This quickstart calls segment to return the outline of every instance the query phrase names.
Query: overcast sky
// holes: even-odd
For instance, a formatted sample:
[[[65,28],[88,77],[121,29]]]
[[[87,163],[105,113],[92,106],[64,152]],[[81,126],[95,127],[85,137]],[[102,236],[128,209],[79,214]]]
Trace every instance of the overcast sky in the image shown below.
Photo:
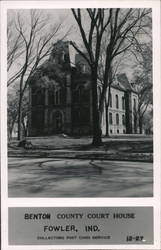
[[[63,27],[61,31],[61,37],[72,25],[72,29],[66,40],[70,40],[74,41],[78,44],[81,45],[81,39],[77,25],[75,20],[70,9],[41,9],[42,15],[42,16],[46,17],[47,15],[48,19],[48,24],[46,28],[47,29],[49,30],[52,25],[57,22],[62,22],[63,20]],[[134,58],[129,58],[129,54],[124,61],[125,62],[120,64],[120,69],[122,73],[126,73],[129,78],[129,80],[132,80],[133,76],[134,66]],[[25,23],[29,24],[30,20],[29,15],[29,10],[8,10],[8,22],[16,16],[17,12],[20,12],[24,19]],[[9,73],[10,76],[16,70],[17,70],[15,66]],[[88,26],[88,19],[87,21],[87,28]],[[59,38],[60,37],[56,38],[59,39]],[[54,41],[52,42],[57,42],[55,41]]]

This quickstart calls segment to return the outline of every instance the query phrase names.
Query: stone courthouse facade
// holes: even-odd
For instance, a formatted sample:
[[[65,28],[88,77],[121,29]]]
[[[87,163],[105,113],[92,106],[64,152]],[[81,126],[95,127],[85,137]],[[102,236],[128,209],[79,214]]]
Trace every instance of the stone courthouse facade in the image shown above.
[[[90,68],[81,56],[73,53],[72,48],[69,42],[64,42],[60,41],[53,45],[53,49],[48,60],[43,63],[31,78],[29,86],[30,103],[29,124],[29,136],[38,136],[59,134],[61,133],[73,135],[88,135],[92,134],[92,107],[90,73]],[[137,133],[137,114],[138,97],[136,92],[132,88],[125,74],[122,74],[117,76],[110,89],[110,104],[107,113],[106,110],[106,104],[102,120],[102,134],[106,135],[106,126],[108,122],[109,133],[112,134]],[[100,86],[98,89],[98,96],[100,90]]]

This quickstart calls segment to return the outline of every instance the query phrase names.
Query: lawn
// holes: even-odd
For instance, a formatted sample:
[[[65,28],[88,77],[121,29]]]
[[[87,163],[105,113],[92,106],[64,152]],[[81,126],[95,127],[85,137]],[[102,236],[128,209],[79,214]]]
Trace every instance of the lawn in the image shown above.
[[[148,153],[152,153],[153,151],[153,141],[151,136],[122,136],[104,137],[102,138],[103,142],[104,143],[100,146],[96,147],[91,145],[92,141],[92,137],[72,137],[61,135],[54,135],[56,136],[42,137],[30,137],[26,139],[32,142],[33,148],[37,149],[56,150],[62,149],[67,150],[97,150],[101,151],[116,150],[122,152],[133,152]],[[9,147],[17,147],[18,143],[18,141],[17,140],[13,140],[9,143]]]

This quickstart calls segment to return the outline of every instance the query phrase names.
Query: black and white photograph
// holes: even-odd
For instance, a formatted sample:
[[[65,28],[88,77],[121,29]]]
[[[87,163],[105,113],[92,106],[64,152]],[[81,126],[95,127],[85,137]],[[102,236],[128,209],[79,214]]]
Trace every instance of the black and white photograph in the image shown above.
[[[152,34],[152,8],[89,8],[67,9],[7,9],[7,128],[8,150],[8,196],[12,198],[27,197],[57,198],[92,197],[153,197],[153,80],[152,73],[153,69]]]
[[[71,1],[67,0],[59,1],[11,1],[0,2],[1,38],[1,86],[0,110],[1,114],[1,230],[2,250],[20,249],[24,250],[83,249],[129,249],[160,250],[161,223],[160,212],[161,117],[160,52],[161,25],[160,20],[160,0],[143,0],[135,1],[131,0]]]

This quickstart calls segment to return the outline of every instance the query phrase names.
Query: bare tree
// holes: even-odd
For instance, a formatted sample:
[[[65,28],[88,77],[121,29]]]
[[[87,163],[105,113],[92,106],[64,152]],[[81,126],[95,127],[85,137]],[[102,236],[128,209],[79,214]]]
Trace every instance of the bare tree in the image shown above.
[[[110,75],[112,63],[115,58],[119,55],[123,53],[131,47],[135,41],[137,35],[141,32],[143,32],[143,28],[146,26],[145,23],[146,16],[147,16],[151,13],[151,9],[86,9],[86,13],[88,17],[89,23],[88,31],[84,22],[83,13],[84,11],[80,9],[72,9],[73,15],[77,23],[86,51],[87,52],[83,52],[75,43],[71,43],[76,50],[76,51],[82,55],[85,59],[89,65],[91,70],[92,96],[93,127],[93,144],[97,145],[101,144],[101,119],[104,107],[106,96]],[[98,82],[98,68],[101,50],[102,43],[105,36],[107,37],[105,50],[106,54],[104,62],[104,66],[103,83],[100,100],[98,100],[97,90]]]
[[[12,139],[13,131],[17,132],[17,126],[14,126],[17,124],[18,116],[18,107],[19,95],[19,91],[18,89],[19,85],[15,83],[11,86],[13,87],[8,88],[7,108],[7,114],[8,132],[8,140]],[[29,108],[28,91],[25,91],[23,99],[22,108],[22,117],[23,135],[26,136],[27,134],[28,118]]]
[[[17,106],[18,95],[17,91],[14,91],[14,95],[11,91],[8,93],[8,97],[7,101],[8,99],[7,115],[7,119],[8,127],[7,125],[8,131],[8,140],[10,140],[11,139],[14,126],[17,120],[17,114],[18,104]]]
[[[15,33],[13,27],[13,20],[11,20],[8,22],[7,29],[7,71],[9,71],[13,64],[16,59],[20,57],[23,53],[23,48],[22,50],[23,44],[23,42],[21,37],[19,33]],[[8,85],[10,82],[9,80]],[[14,76],[13,77],[14,79]]]
[[[61,30],[63,23],[62,21],[54,24],[52,27],[47,28],[48,22],[48,18],[43,16],[41,12],[36,10],[30,10],[29,17],[29,23],[25,21],[22,14],[18,12],[16,17],[15,26],[17,33],[17,38],[21,41],[21,45],[23,45],[23,54],[22,54],[19,62],[20,66],[16,73],[9,81],[8,84],[13,83],[17,78],[19,81],[19,93],[18,114],[18,140],[22,140],[22,109],[23,97],[26,90],[29,82],[32,75],[40,64],[50,53],[52,46],[53,39],[58,39],[59,31]],[[63,39],[63,37],[60,38]]]
[[[137,56],[134,50],[133,53],[135,53],[136,63],[136,69],[134,73],[133,86],[137,89],[138,95],[138,106],[137,110],[136,110],[139,122],[139,132],[142,133],[142,131],[144,116],[150,104],[151,107],[153,102],[152,97],[152,50],[152,46],[151,42],[146,44],[137,44],[136,51],[137,49]]]
[[[112,83],[116,80],[116,76],[119,71],[119,67],[124,60],[126,61],[126,57],[125,54],[126,54],[125,52],[116,59],[118,60],[113,60],[113,61],[109,70],[107,82],[108,81],[107,85],[108,87],[108,92],[106,95],[104,106],[105,111],[106,123],[106,136],[109,136],[109,129],[108,114],[110,102],[111,94],[111,87]],[[102,45],[100,57],[99,61],[98,74],[98,79],[102,89],[103,86],[104,84],[105,67],[104,68],[106,57],[106,39],[105,39]]]

